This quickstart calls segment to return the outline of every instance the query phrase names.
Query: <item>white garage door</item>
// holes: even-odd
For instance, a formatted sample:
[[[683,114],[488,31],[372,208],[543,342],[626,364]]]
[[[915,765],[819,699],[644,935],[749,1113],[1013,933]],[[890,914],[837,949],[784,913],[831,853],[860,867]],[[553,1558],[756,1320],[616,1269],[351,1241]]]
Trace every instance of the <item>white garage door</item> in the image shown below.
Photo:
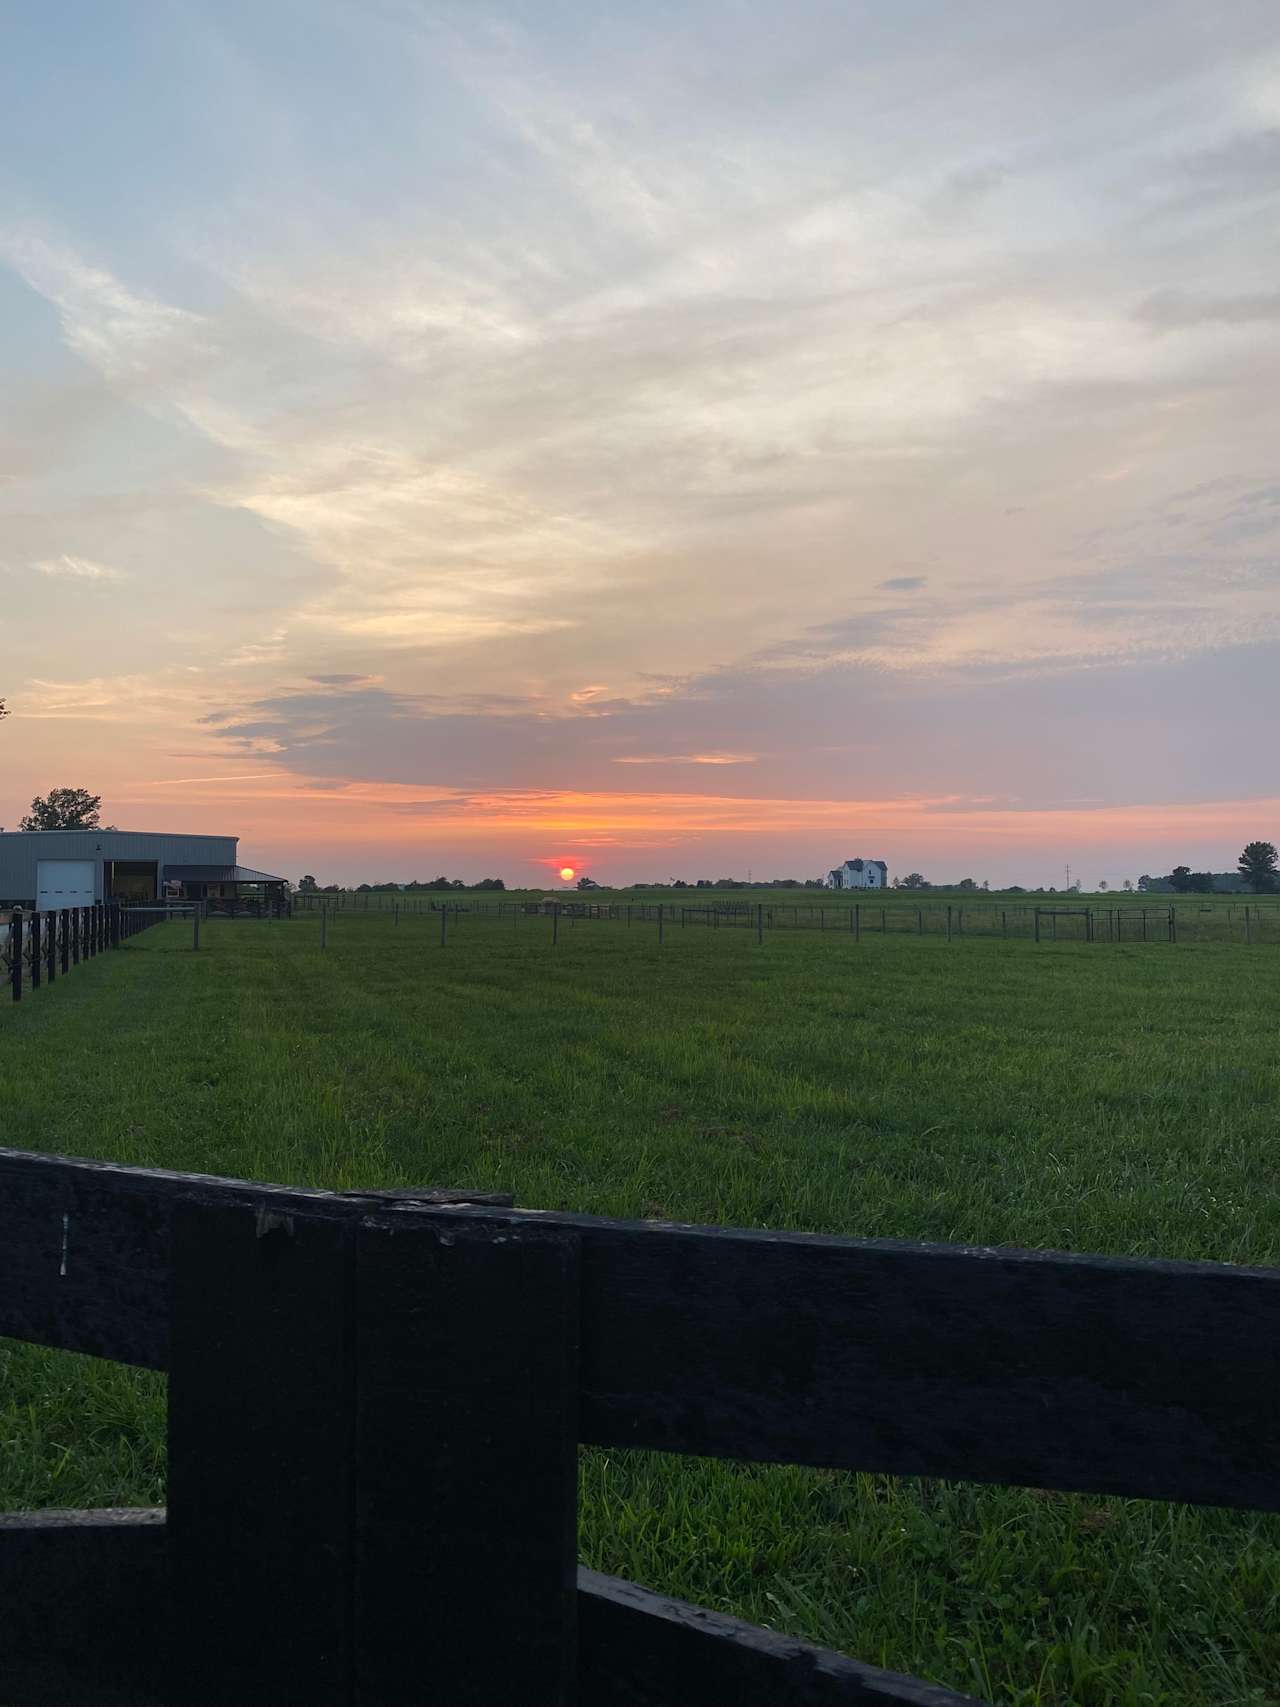
[[[40,860],[37,865],[37,909],[42,911],[93,904],[95,898],[95,862],[87,860]]]

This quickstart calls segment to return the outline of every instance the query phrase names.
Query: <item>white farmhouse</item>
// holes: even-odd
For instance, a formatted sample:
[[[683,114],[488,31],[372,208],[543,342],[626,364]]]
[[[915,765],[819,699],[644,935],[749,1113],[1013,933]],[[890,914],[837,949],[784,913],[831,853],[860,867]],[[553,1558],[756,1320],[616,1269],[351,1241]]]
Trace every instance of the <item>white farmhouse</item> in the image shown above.
[[[825,887],[837,889],[882,889],[887,886],[887,865],[883,860],[848,859],[840,866],[829,871],[824,879]]]

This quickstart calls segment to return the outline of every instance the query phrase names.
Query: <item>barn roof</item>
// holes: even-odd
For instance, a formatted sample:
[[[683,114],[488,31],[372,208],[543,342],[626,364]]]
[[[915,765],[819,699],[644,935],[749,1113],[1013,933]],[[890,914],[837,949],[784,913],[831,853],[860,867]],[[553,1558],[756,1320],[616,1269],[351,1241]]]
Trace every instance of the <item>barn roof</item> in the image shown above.
[[[283,878],[237,865],[166,865],[164,874],[167,879],[215,882],[284,882]]]

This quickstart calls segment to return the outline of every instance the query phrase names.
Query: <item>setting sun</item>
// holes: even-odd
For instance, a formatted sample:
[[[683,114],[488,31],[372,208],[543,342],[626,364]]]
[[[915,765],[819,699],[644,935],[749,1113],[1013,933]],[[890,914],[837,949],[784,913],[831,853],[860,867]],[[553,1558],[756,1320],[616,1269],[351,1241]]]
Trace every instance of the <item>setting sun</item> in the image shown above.
[[[562,880],[567,882],[572,881],[575,876],[575,869],[570,866],[560,868],[559,875]]]

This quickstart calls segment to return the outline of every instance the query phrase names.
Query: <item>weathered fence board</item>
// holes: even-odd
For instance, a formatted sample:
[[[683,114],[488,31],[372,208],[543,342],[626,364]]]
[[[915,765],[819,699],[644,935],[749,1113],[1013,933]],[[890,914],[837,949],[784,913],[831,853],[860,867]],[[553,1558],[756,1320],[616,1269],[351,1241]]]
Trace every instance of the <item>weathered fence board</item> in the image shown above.
[[[0,1333],[158,1370],[168,1368],[171,1223],[176,1204],[269,1206],[283,1213],[302,1208],[314,1216],[350,1219],[377,1203],[478,1203],[510,1205],[510,1194],[433,1191],[341,1194],[79,1160],[0,1148]]]
[[[0,1673],[8,1700],[31,1707],[186,1707],[192,1697],[171,1695],[164,1658],[171,1611],[170,1553],[164,1509],[24,1513],[0,1518]],[[724,1707],[727,1702],[785,1707],[971,1707],[971,1698],[848,1659],[840,1654],[665,1597],[581,1567],[576,1572],[578,1701],[585,1707]],[[414,1668],[412,1701],[421,1702],[448,1643],[426,1646],[419,1638],[425,1608],[417,1604],[408,1629]],[[523,1707],[542,1698],[523,1691],[488,1698],[493,1707],[511,1699]]]
[[[973,1707],[973,1698],[934,1685],[858,1663],[832,1651],[654,1593],[629,1582],[583,1569],[579,1573],[579,1686],[583,1707],[726,1707],[730,1703],[767,1703],[769,1707]]]
[[[168,1699],[162,1687],[168,1624],[168,1576],[164,1510],[118,1510],[31,1512],[0,1516],[0,1697],[8,1707],[159,1707]]]
[[[486,1207],[451,1208],[348,1197],[108,1169],[46,1158],[35,1167],[0,1151],[0,1332],[161,1368],[168,1364],[169,1207],[184,1195],[330,1219],[360,1219],[430,1241],[444,1228],[478,1223],[506,1234],[537,1227],[573,1232],[582,1250],[581,1438],[588,1441],[896,1473],[940,1476],[1268,1509],[1280,1509],[1280,1407],[1280,1271],[604,1221]]]

